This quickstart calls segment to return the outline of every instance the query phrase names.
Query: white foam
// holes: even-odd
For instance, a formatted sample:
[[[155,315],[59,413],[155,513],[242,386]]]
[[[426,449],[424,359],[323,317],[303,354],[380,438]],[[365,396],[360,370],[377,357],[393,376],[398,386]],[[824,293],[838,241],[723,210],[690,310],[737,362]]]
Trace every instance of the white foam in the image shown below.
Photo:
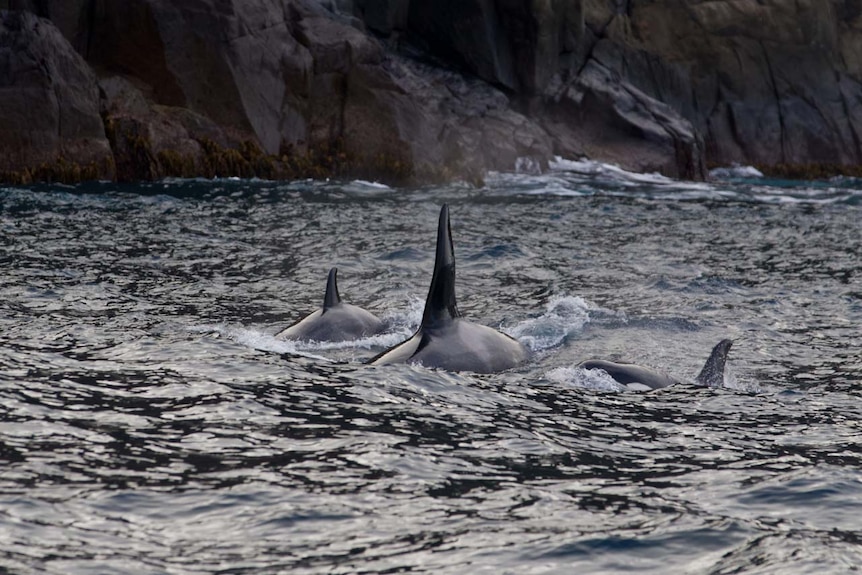
[[[566,160],[556,156],[549,164],[550,169],[555,171],[572,172],[597,177],[603,177],[612,179],[621,183],[628,183],[632,185],[641,184],[673,184],[677,181],[657,173],[640,173],[628,171],[616,165],[589,160]]]
[[[303,356],[317,360],[330,361],[326,358],[309,352],[303,349],[302,342],[288,341],[278,339],[273,335],[258,330],[234,327],[222,324],[217,325],[205,325],[189,327],[189,331],[197,333],[216,333],[240,344],[255,349],[277,353],[284,353]]]
[[[376,181],[360,180],[353,180],[349,182],[340,184],[337,188],[337,191],[349,194],[367,196],[385,195],[393,190],[387,185]]]
[[[529,157],[520,157],[516,159],[515,168],[516,173],[536,175],[541,174],[542,170],[539,162],[533,158]]]
[[[544,376],[552,382],[598,391],[606,391],[615,392],[624,391],[628,388],[617,382],[603,370],[587,370],[577,367],[559,367],[548,371]]]
[[[350,184],[352,185],[370,188],[377,189],[388,190],[392,189],[387,185],[379,182],[363,180],[359,179],[360,180],[353,180]]]
[[[425,300],[415,296],[410,296],[406,303],[406,306],[398,309],[388,311],[382,315],[381,319],[390,327],[387,331],[398,335],[401,339],[385,345],[393,345],[402,341],[413,334],[418,328],[421,322],[424,311],[425,304]]]
[[[762,178],[764,174],[752,166],[745,166],[735,163],[730,166],[717,168],[709,171],[709,177],[715,179],[751,178]]]
[[[556,296],[549,301],[543,314],[535,318],[531,318],[503,331],[521,342],[532,351],[544,351],[558,346],[563,343],[570,334],[580,331],[590,320],[590,311],[602,310],[613,314],[610,310],[604,310],[578,296]]]

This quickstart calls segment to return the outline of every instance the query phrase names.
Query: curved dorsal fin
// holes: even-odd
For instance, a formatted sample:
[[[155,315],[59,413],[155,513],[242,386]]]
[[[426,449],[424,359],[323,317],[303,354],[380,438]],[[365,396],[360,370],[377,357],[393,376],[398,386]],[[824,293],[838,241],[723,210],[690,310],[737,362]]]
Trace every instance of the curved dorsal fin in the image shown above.
[[[722,387],[724,380],[724,374],[727,357],[733,342],[729,339],[723,339],[714,347],[702,370],[695,380],[700,384],[711,387]]]
[[[335,267],[330,269],[327,282],[323,306],[324,311],[332,307],[341,303],[341,299],[338,291],[337,282],[337,268]]]
[[[450,225],[448,204],[443,204],[440,213],[438,227],[436,253],[434,270],[423,316],[422,326],[432,325],[441,321],[451,320],[460,316],[456,303],[455,292],[455,260]]]

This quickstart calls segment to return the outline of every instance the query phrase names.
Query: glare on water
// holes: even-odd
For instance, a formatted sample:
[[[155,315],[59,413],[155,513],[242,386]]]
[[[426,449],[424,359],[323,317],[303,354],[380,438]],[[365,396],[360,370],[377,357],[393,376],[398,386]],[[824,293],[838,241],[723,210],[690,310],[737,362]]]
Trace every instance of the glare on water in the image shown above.
[[[490,174],[484,190],[462,185],[396,190],[371,182],[169,181],[136,185],[93,184],[71,187],[0,188],[0,460],[0,573],[621,573],[846,573],[862,564],[860,403],[862,296],[862,186],[858,181],[792,182],[767,180],[750,171],[728,171],[709,183],[680,182],[594,163],[558,161],[547,175]],[[459,308],[465,316],[515,336],[535,353],[529,365],[495,375],[455,374],[406,365],[367,367],[364,360],[411,335],[420,321],[431,272],[437,213],[442,202],[450,203],[457,264]],[[384,334],[340,345],[281,341],[274,334],[321,304],[327,270],[337,265],[342,298],[375,313],[388,323]],[[726,336],[735,340],[723,389],[706,389],[687,383],[649,394],[626,391],[603,374],[574,367],[587,357],[636,362],[692,383],[713,345]]]

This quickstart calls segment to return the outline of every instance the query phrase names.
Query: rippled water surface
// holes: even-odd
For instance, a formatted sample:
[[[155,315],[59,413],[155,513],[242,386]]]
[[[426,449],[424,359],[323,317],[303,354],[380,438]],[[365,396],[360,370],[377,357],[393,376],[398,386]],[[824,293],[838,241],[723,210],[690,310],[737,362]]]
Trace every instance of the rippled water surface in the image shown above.
[[[862,566],[862,336],[862,184],[852,180],[809,183],[740,179],[695,184],[627,173],[597,164],[560,162],[548,175],[490,175],[483,190],[462,186],[397,190],[363,182],[174,181],[134,186],[107,184],[0,189],[0,574],[526,573],[848,573]],[[431,274],[437,213],[443,202],[450,203],[457,261],[459,308],[469,319],[502,329],[531,347],[535,357],[522,368],[496,375],[454,374],[411,366],[367,367],[362,361],[409,336],[418,324]],[[273,335],[321,303],[327,270],[338,265],[342,297],[385,318],[387,333],[348,344],[287,343]],[[714,344],[726,336],[735,340],[724,389],[707,389],[685,384],[652,393],[625,392],[604,376],[573,367],[589,357],[638,362],[691,382]]]

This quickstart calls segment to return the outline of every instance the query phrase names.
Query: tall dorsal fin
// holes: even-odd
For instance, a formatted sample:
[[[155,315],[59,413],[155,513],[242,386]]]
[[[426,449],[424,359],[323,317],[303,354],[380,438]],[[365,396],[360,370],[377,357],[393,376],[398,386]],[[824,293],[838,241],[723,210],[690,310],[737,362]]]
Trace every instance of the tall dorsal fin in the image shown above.
[[[323,306],[324,311],[332,307],[341,303],[341,299],[338,291],[337,280],[337,267],[332,267],[329,272],[326,289]]]
[[[455,288],[455,262],[454,251],[451,234],[448,205],[444,204],[441,209],[439,219],[435,263],[432,279],[423,316],[422,326],[428,326],[439,322],[461,317],[456,305]]]
[[[733,342],[729,339],[723,339],[714,347],[702,370],[695,380],[700,384],[711,387],[722,387],[724,380],[724,374],[727,357]]]

